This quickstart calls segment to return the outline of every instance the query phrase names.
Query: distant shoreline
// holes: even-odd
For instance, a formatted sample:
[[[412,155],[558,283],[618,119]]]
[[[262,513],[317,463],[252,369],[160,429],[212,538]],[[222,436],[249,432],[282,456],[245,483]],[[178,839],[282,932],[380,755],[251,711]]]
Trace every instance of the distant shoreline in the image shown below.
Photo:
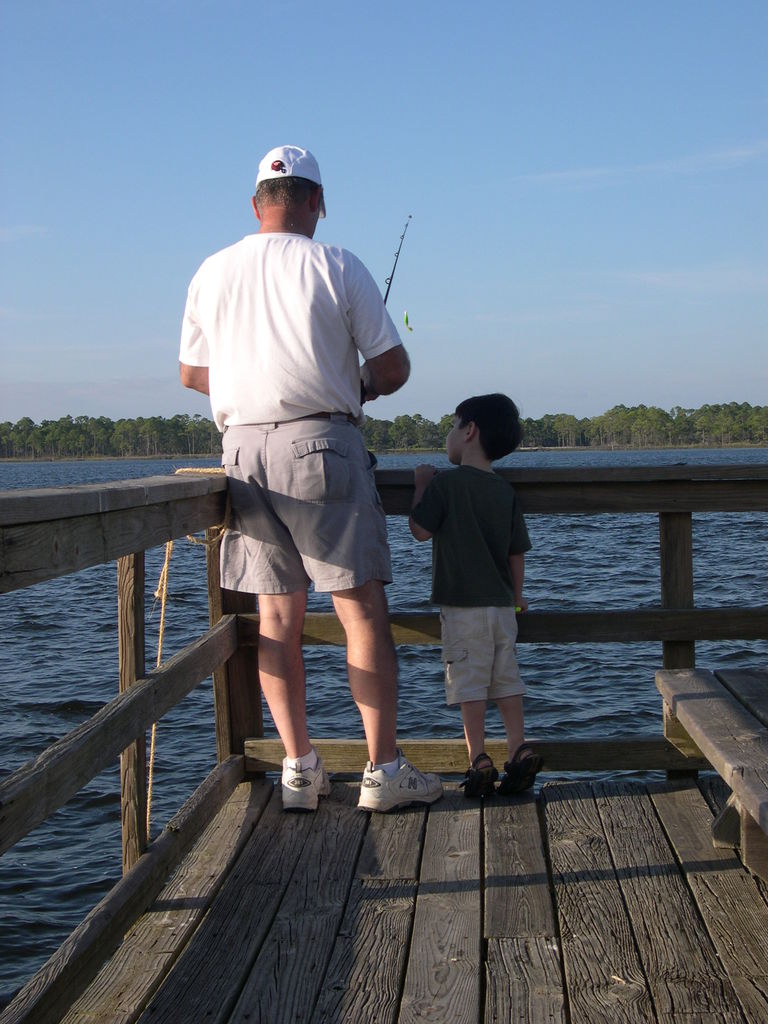
[[[596,452],[631,452],[677,450],[709,450],[764,449],[768,451],[768,445],[745,442],[734,442],[726,444],[700,444],[625,446],[619,445],[535,446],[521,446],[517,451],[521,453],[571,451]],[[27,463],[49,464],[54,463],[108,462],[115,461],[119,462],[194,461],[198,462],[219,459],[221,453],[195,454],[175,453],[169,454],[120,456],[116,455],[61,456],[0,457],[0,464]],[[378,455],[411,455],[444,453],[444,448],[387,448],[374,452]]]

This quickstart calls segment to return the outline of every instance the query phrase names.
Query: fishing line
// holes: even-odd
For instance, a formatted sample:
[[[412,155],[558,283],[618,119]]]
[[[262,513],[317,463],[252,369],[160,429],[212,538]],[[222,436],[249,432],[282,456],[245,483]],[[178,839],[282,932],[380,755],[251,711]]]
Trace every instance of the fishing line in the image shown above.
[[[399,243],[395,254],[393,266],[390,275],[385,279],[386,289],[383,300],[385,307],[392,283],[407,229],[412,216],[409,214],[402,233],[400,236]],[[360,387],[360,401],[361,405],[365,403],[366,399],[366,392],[364,383],[361,378]],[[407,329],[412,332],[413,330],[409,323],[407,311],[404,312],[404,324]]]
[[[387,286],[384,298],[384,304],[386,305],[387,300],[402,246],[407,229],[412,216],[409,213],[408,218],[405,224],[403,232],[400,237],[398,248],[395,254],[393,267],[390,276],[384,280]],[[414,330],[410,325],[407,311],[404,311],[404,325],[410,333]]]

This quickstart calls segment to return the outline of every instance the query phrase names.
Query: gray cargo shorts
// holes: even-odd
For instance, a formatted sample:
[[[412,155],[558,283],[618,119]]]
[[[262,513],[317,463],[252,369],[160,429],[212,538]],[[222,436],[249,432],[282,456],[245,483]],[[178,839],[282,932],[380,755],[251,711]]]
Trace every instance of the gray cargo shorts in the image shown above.
[[[311,581],[318,592],[350,590],[374,579],[389,583],[392,577],[385,516],[375,484],[373,466],[358,428],[340,413],[328,419],[306,419],[283,423],[256,424],[228,427],[224,433],[222,463],[227,473],[231,513],[221,547],[221,580],[223,588],[257,594],[281,594],[306,589]]]

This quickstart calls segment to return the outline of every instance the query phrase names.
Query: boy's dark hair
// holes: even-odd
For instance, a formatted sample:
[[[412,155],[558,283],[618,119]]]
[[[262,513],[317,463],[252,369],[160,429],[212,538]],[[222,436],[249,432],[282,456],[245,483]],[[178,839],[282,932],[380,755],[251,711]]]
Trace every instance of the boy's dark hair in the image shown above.
[[[514,402],[504,394],[496,393],[469,398],[461,402],[454,411],[461,427],[473,422],[477,426],[481,446],[487,458],[493,461],[510,453],[518,447],[522,439],[522,431],[518,409]]]

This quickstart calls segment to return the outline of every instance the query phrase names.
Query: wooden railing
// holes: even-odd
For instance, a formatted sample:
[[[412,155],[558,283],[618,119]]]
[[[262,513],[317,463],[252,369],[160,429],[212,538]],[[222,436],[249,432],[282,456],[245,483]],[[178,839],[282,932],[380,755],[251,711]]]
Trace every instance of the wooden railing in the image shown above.
[[[147,844],[144,735],[151,726],[234,653],[237,646],[236,620],[230,616],[154,673],[145,676],[144,627],[144,550],[207,528],[223,520],[226,501],[226,480],[217,474],[151,478],[101,485],[3,492],[0,496],[0,594],[117,560],[118,581],[119,696],[86,722],[0,783],[0,853],[4,852],[71,798],[98,773],[121,756],[123,863],[126,870],[136,863]]]
[[[177,822],[152,845],[166,860],[182,855],[197,828],[203,827],[246,770],[276,769],[283,755],[279,741],[264,739],[256,671],[258,624],[253,598],[219,590],[217,552],[212,542],[207,553],[211,630],[155,671],[145,673],[144,634],[144,550],[175,538],[206,529],[210,541],[225,515],[226,480],[214,471],[209,475],[158,477],[120,483],[35,491],[13,491],[0,494],[0,594],[99,564],[118,560],[119,695],[92,718],[0,783],[0,853],[11,847],[121,754],[124,869],[136,864],[147,847],[145,819],[144,737],[149,727],[207,677],[213,673],[218,769],[205,785],[218,795],[204,812],[194,797],[181,812],[183,821],[195,819],[195,829]],[[502,470],[501,475],[513,482],[527,514],[655,513],[659,516],[661,608],[590,612],[528,612],[520,621],[519,642],[573,643],[661,641],[664,668],[692,667],[697,639],[768,639],[768,608],[695,609],[693,603],[692,512],[768,511],[768,466],[674,467],[634,469]],[[689,764],[662,736],[618,741],[608,737],[600,741],[538,742],[546,767],[552,770],[674,768]],[[403,740],[404,750],[424,768],[447,772],[463,771],[465,754],[463,740]],[[437,614],[392,614],[395,643],[440,643]],[[382,471],[376,477],[386,512],[408,514],[414,481],[411,471]],[[347,739],[318,741],[330,770],[357,771],[364,758],[357,742]],[[334,615],[307,614],[303,641],[313,644],[344,644],[344,636]],[[488,752],[499,756],[492,740]]]

